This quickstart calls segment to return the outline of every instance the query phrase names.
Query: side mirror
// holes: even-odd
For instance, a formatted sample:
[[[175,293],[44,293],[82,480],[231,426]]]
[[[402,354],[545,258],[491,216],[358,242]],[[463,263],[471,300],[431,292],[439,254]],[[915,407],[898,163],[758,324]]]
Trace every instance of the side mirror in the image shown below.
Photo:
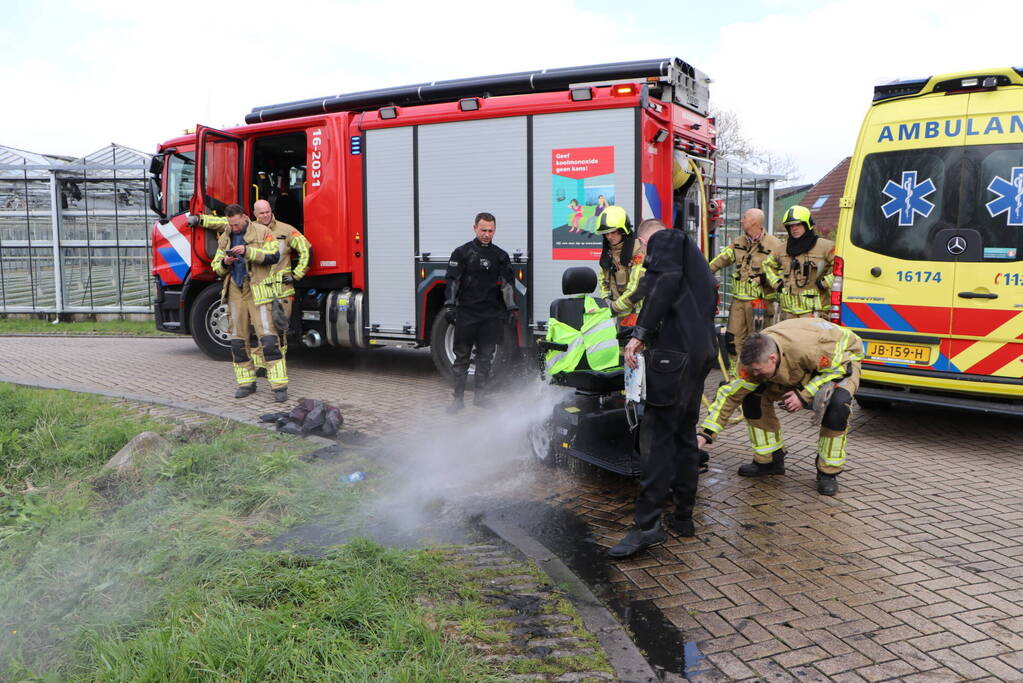
[[[163,219],[167,217],[161,206],[162,202],[162,195],[157,177],[150,176],[149,181],[148,190],[149,208]]]
[[[161,175],[164,167],[164,154],[158,154],[151,157],[149,168],[150,174],[157,176]]]

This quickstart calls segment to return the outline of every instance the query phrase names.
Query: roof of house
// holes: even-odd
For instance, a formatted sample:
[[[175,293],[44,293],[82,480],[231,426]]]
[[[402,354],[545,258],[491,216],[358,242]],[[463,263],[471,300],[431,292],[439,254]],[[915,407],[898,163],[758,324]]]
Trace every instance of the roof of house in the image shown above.
[[[809,209],[813,217],[818,233],[825,236],[832,235],[837,228],[839,215],[839,203],[844,191],[851,158],[847,156],[814,185],[803,197],[799,204]]]
[[[802,184],[780,188],[776,188],[774,194],[775,200],[783,199],[796,194],[804,193],[814,186],[811,184]]]

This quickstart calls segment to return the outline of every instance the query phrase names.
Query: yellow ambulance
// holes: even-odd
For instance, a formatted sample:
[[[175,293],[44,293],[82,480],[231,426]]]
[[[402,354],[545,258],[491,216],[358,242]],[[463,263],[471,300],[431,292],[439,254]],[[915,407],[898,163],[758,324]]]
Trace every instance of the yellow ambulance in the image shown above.
[[[852,329],[864,340],[865,356],[858,401],[867,408],[895,402],[950,406],[1001,414],[1023,415],[1023,68],[1000,68],[938,76],[877,86],[858,139],[841,205],[836,247],[836,280],[832,293],[829,318]]]

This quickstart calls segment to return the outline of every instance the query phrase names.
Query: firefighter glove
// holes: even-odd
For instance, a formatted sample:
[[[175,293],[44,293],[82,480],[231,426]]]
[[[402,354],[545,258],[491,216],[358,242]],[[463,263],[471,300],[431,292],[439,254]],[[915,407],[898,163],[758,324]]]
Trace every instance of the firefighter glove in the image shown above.
[[[295,282],[295,278],[291,273],[287,273],[282,276],[282,282],[285,284],[292,284]]]
[[[201,223],[201,217],[190,213],[187,217],[187,226],[193,228],[198,227]]]
[[[444,316],[446,320],[449,324],[455,324],[457,316],[456,309],[453,305],[445,307]]]

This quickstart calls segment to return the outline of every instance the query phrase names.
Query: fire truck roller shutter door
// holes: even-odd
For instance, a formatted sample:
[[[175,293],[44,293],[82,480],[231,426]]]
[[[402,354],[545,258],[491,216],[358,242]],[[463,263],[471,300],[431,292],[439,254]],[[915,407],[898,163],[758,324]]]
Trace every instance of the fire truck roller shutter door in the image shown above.
[[[431,253],[431,260],[442,260],[457,247],[472,238],[472,221],[476,214],[487,211],[497,218],[494,242],[514,258],[516,252],[525,256],[528,250],[527,231],[527,124],[524,116],[436,124],[420,126],[418,131],[419,231],[420,253]]]
[[[403,335],[407,329],[415,332],[414,235],[413,132],[410,127],[366,131],[366,231],[365,238],[368,275],[366,293],[368,301],[369,324],[385,335]]]

